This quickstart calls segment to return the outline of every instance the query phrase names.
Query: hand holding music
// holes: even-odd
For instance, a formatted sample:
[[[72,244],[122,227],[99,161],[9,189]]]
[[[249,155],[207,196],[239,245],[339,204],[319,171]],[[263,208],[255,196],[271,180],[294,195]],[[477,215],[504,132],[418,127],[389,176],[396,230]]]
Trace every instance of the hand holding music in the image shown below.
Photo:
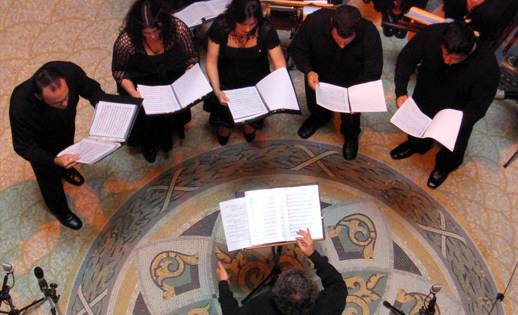
[[[78,160],[80,159],[80,155],[78,154],[64,154],[60,156],[56,156],[54,159],[54,164],[63,168],[68,169],[76,165]]]
[[[305,230],[300,230],[296,233],[301,237],[297,237],[296,241],[297,245],[304,254],[309,257],[310,256],[314,253],[315,249],[314,248],[314,242],[312,238],[310,233],[309,228]]]
[[[406,95],[402,95],[398,97],[397,96],[396,103],[396,107],[399,108],[403,105],[403,104],[408,98],[408,96]]]
[[[313,71],[311,71],[307,73],[307,77],[308,85],[314,90],[316,90],[316,88],[319,83],[319,77],[317,73]]]
[[[228,106],[229,99],[225,94],[224,92],[220,90],[221,91],[214,91],[215,95],[217,98],[220,104],[224,106]]]
[[[216,274],[219,281],[227,281],[229,280],[229,276],[228,273],[225,268],[221,262],[222,261],[218,261],[217,263]]]

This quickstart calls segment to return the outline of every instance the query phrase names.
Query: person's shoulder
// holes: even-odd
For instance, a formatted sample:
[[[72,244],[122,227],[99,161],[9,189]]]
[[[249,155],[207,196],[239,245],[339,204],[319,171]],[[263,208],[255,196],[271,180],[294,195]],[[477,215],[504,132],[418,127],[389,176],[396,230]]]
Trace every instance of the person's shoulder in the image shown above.
[[[333,13],[331,10],[322,8],[308,15],[305,20],[305,23],[311,24],[314,23],[316,24],[321,23],[331,17]]]
[[[499,73],[499,67],[498,62],[495,55],[491,49],[485,47],[481,47],[477,49],[477,61],[474,63],[476,68],[483,69],[484,69],[484,73],[488,74],[488,72],[491,73]]]
[[[9,110],[11,118],[18,116],[18,114],[23,112],[24,110],[29,104],[30,99],[34,97],[34,88],[32,82],[32,77],[31,77],[18,85],[14,88],[10,98],[10,106]]]

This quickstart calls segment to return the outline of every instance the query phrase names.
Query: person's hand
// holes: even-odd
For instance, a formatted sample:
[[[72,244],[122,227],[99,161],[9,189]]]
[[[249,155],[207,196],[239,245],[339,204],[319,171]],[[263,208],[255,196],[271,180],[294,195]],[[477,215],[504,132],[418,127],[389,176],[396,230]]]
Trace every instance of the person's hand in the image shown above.
[[[219,281],[227,281],[229,280],[229,276],[221,261],[218,261],[217,263],[216,270],[216,274]]]
[[[77,164],[76,162],[81,157],[77,154],[64,154],[62,155],[54,158],[54,164],[55,164],[63,168],[68,169],[72,167]]]
[[[403,104],[408,98],[408,96],[406,95],[402,95],[398,97],[397,96],[396,103],[396,107],[399,108],[403,105]]]
[[[317,73],[313,71],[309,71],[307,75],[308,86],[314,90],[316,90],[316,88],[319,83],[319,77]]]
[[[296,233],[301,237],[297,237],[296,241],[297,245],[304,254],[309,257],[310,256],[314,253],[315,249],[314,248],[313,240],[310,233],[309,229],[305,230],[307,231],[301,230],[300,230]]]
[[[224,106],[228,106],[229,99],[228,98],[223,91],[216,91],[214,92],[220,104]]]
[[[136,98],[141,98],[141,99],[143,98],[139,91],[138,90],[134,90],[131,94],[130,92],[130,96]]]

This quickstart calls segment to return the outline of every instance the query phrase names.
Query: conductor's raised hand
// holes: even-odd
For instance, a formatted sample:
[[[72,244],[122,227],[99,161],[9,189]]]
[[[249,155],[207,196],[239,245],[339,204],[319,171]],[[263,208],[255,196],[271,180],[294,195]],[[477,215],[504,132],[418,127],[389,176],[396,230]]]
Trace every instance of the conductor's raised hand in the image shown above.
[[[319,77],[317,73],[313,71],[311,71],[307,73],[307,78],[308,84],[311,89],[316,90],[316,88],[319,83]]]
[[[64,154],[60,156],[56,156],[54,159],[54,162],[56,165],[66,169],[70,168],[76,165],[80,157],[78,154]]]
[[[229,280],[229,276],[228,273],[221,262],[219,260],[217,263],[216,270],[216,274],[219,281],[227,281]]]
[[[305,229],[307,230],[300,230],[296,233],[301,237],[297,237],[296,241],[297,245],[303,253],[307,256],[311,256],[314,252],[315,251],[314,246],[314,242],[311,236],[309,229]]]

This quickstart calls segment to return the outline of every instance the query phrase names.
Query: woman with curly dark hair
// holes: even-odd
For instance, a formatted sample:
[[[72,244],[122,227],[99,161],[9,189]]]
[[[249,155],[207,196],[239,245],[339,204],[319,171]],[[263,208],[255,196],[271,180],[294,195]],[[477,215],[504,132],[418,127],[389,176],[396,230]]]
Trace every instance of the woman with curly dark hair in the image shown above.
[[[182,75],[189,67],[198,62],[198,57],[194,49],[190,31],[185,23],[169,14],[153,1],[147,0],[137,0],[130,9],[125,19],[122,30],[114,44],[112,66],[112,73],[117,83],[119,93],[137,97],[142,97],[136,88],[137,84],[150,85],[169,85]],[[191,120],[190,110],[168,115],[146,116],[142,109],[138,117],[129,140],[128,144],[133,146],[140,145],[145,159],[151,163],[155,161],[157,152],[160,147],[165,152],[172,150],[172,130],[178,131],[180,138],[184,137],[184,125]]]
[[[279,39],[276,31],[272,24],[264,18],[259,0],[233,0],[222,15],[212,24],[208,34],[209,39],[206,64],[207,74],[215,94],[205,102],[204,109],[210,113],[209,123],[217,127],[217,137],[220,144],[225,146],[230,136],[230,130],[235,126],[227,104],[228,100],[223,90],[240,88],[254,85],[264,77],[270,73],[270,60],[274,69],[285,67],[285,62]],[[249,142],[254,141],[256,129],[262,128],[263,119],[243,126],[243,132],[245,139]]]

